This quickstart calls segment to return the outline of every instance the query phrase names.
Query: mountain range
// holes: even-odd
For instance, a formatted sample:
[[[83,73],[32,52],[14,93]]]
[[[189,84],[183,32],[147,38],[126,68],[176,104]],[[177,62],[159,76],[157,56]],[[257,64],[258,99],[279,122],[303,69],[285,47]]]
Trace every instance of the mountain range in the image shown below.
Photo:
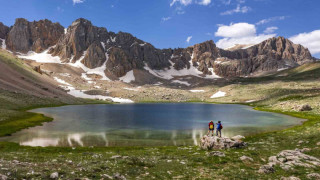
[[[49,56],[57,58],[59,63],[72,64],[81,64],[83,68],[94,69],[98,68],[103,72],[107,79],[117,80],[129,74],[134,77],[133,70],[138,70],[153,76],[154,78],[171,79],[177,76],[184,76],[191,75],[203,78],[211,79],[216,78],[243,77],[295,67],[307,63],[317,61],[310,53],[308,49],[283,37],[276,37],[268,39],[258,44],[250,46],[240,46],[240,48],[232,48],[228,50],[218,48],[212,40],[197,44],[186,48],[166,49],[160,49],[156,48],[151,44],[139,39],[128,33],[122,32],[115,33],[107,30],[106,28],[94,26],[90,21],[82,18],[76,20],[66,29],[58,23],[54,23],[47,19],[43,20],[30,22],[22,18],[18,18],[13,26],[9,27],[0,22],[0,39],[1,47],[19,55],[26,55],[32,53],[45,53]]]

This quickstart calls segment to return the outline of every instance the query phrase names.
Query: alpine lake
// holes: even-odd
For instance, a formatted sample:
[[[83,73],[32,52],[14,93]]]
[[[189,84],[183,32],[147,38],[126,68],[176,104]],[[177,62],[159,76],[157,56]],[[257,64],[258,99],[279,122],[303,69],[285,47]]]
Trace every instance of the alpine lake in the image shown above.
[[[302,119],[280,114],[253,110],[251,106],[224,104],[180,103],[160,103],[148,104],[140,103],[136,104],[110,104],[88,105],[75,105],[35,109],[30,111],[43,114],[54,119],[54,120],[43,125],[22,130],[7,137],[0,138],[1,141],[17,142],[21,145],[46,147],[49,146],[72,147],[83,146],[89,147],[94,146],[165,146],[198,145],[200,137],[208,133],[208,124],[212,119],[215,124],[220,120],[223,126],[222,135],[230,137],[237,135],[241,135],[245,136],[259,133],[267,131],[273,131],[282,129],[299,124],[303,121]]]

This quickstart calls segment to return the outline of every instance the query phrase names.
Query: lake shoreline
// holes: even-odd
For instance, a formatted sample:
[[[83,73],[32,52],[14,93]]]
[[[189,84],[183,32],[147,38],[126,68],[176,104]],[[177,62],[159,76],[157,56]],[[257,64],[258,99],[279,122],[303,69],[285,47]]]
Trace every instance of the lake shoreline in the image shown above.
[[[33,116],[31,118],[28,116],[20,119],[8,120],[0,122],[0,131],[2,127],[2,129],[0,134],[0,138],[3,137],[9,136],[22,130],[27,129],[32,127],[41,126],[45,123],[54,121],[54,118],[49,117],[44,114],[40,113],[32,112],[34,110],[44,108],[58,107],[69,106],[77,106],[96,105],[111,104],[118,105],[122,105],[119,103],[111,103],[95,103],[73,104],[54,105],[40,106],[34,106],[27,108],[22,109],[21,111],[28,113]],[[254,110],[259,111],[271,112],[290,116],[299,118],[299,117],[289,114],[291,113],[286,112],[270,110],[260,107],[252,105],[252,103],[232,103],[210,102],[199,101],[191,102],[176,102],[172,101],[168,102],[154,102],[152,101],[148,102],[140,101],[142,102],[130,103],[133,104],[167,104],[165,103],[172,104],[188,104],[193,103],[198,104],[219,104],[242,105],[247,106]],[[251,134],[250,136],[254,136],[263,133],[270,133],[283,130],[297,126],[303,125],[304,122],[309,120],[300,118],[299,124],[295,124],[286,126],[278,130],[272,131],[266,131],[264,132]],[[122,147],[132,147],[130,146],[119,146]],[[12,123],[13,122],[19,122],[17,123]],[[4,129],[7,131],[2,130]],[[140,146],[135,146],[138,147]]]

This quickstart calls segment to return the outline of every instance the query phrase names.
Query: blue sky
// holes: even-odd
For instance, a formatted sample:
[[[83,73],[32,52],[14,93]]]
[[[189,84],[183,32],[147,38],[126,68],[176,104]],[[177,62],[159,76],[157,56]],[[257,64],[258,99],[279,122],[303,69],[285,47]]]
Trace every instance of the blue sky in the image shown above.
[[[236,43],[242,44],[246,43],[251,44],[257,43],[267,38],[275,36],[283,36],[289,38],[295,42],[300,43],[309,48],[314,56],[319,57],[320,51],[320,1],[316,0],[9,0],[1,0],[0,12],[0,21],[7,25],[14,25],[15,18],[22,17],[32,21],[46,18],[59,23],[67,28],[75,19],[82,17],[87,19],[97,26],[105,27],[110,31],[118,32],[119,31],[128,32],[139,38],[152,44],[158,48],[166,48],[185,47],[211,39],[215,41],[219,47],[225,48]]]

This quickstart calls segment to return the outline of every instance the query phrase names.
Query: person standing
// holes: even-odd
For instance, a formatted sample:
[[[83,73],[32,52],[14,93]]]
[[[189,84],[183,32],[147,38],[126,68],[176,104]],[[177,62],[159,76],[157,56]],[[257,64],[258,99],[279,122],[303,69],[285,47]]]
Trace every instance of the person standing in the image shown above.
[[[212,133],[212,137],[214,134],[214,124],[212,120],[211,120],[208,125],[209,127],[208,135],[210,135],[210,130]]]
[[[221,137],[221,131],[223,127],[220,120],[219,122],[218,120],[216,131],[216,135],[220,137]]]

